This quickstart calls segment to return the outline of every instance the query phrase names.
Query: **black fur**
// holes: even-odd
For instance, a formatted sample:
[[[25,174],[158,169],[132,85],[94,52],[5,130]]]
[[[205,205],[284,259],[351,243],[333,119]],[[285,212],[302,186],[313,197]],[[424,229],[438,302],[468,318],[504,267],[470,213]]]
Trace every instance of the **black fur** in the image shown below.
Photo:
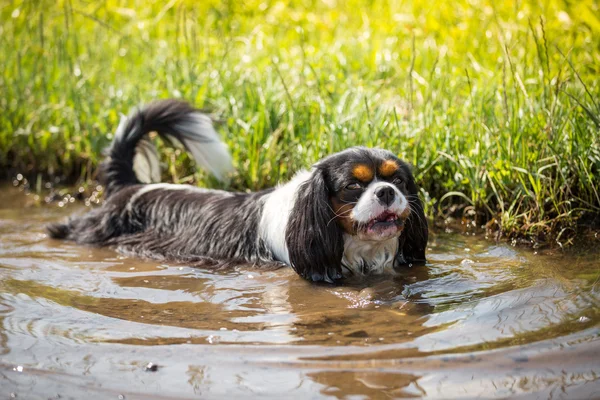
[[[425,255],[428,238],[428,229],[427,220],[425,216],[422,203],[418,196],[418,189],[411,171],[409,165],[402,163],[401,169],[403,169],[406,177],[405,185],[407,192],[407,196],[411,210],[411,212],[406,222],[406,227],[403,233],[399,238],[400,248],[403,252],[397,254],[394,266],[399,267],[407,265],[422,265],[426,263],[426,259]]]
[[[341,262],[343,254],[343,239],[342,230],[335,221],[335,216],[330,204],[330,190],[326,180],[326,172],[323,164],[317,164],[311,178],[300,186],[290,217],[285,234],[291,265],[297,273],[306,279],[314,281],[324,281],[332,283],[342,278]]]

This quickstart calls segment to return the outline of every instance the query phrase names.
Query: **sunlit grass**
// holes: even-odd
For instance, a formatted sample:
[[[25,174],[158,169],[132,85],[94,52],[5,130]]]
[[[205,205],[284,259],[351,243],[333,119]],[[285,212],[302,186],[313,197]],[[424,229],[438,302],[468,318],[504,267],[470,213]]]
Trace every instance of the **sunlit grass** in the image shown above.
[[[355,145],[386,147],[412,163],[430,214],[451,209],[493,229],[502,228],[504,234],[567,242],[575,233],[577,220],[595,218],[600,214],[600,10],[594,1],[499,2],[467,1],[442,2],[342,1],[142,1],[132,2],[75,0],[63,2],[45,1],[4,3],[1,7],[0,48],[0,90],[0,168],[12,168],[31,176],[56,174],[84,180],[90,179],[121,113],[156,98],[181,97],[210,110],[221,120],[220,130],[232,149],[239,173],[232,187],[257,189],[272,185],[325,155]],[[184,157],[167,151],[167,158],[183,161],[183,167],[166,170],[177,179],[188,180],[193,170]],[[193,178],[203,184],[215,185],[200,171]]]

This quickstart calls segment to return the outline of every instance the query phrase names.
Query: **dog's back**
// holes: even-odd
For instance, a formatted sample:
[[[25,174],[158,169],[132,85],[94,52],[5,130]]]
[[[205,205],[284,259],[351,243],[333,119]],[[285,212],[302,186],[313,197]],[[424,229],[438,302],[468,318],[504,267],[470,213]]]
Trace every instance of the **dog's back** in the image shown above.
[[[225,192],[207,190],[184,185],[157,184],[160,180],[160,170],[158,154],[147,134],[155,131],[164,139],[172,144],[184,146],[193,156],[197,162],[220,180],[225,180],[232,169],[231,157],[225,144],[221,142],[218,135],[215,131],[209,117],[192,107],[188,103],[176,100],[165,100],[152,103],[122,119],[117,129],[113,140],[107,151],[107,156],[101,165],[100,179],[105,188],[106,203],[100,208],[92,211],[83,216],[71,218],[68,222],[48,225],[48,233],[52,238],[72,240],[82,243],[102,245],[110,244],[118,237],[135,234],[147,228],[148,223],[160,230],[160,224],[166,216],[160,216],[160,209],[149,207],[147,203],[160,194],[164,203],[174,199],[173,193],[177,193],[178,197],[193,195],[199,197],[205,202]],[[145,201],[143,211],[149,215],[138,215],[142,209],[136,202]],[[166,218],[168,223],[174,222]]]

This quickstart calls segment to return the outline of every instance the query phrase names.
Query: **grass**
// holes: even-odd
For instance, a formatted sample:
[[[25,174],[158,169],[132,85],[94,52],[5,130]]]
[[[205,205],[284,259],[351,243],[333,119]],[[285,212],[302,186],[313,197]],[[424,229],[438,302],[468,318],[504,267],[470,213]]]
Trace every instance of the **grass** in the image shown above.
[[[0,92],[0,168],[30,176],[61,176],[82,181],[90,180],[121,113],[156,98],[181,97],[210,110],[222,120],[219,129],[232,149],[238,172],[232,187],[258,189],[272,185],[326,155],[355,144],[388,148],[413,164],[429,214],[457,215],[474,224],[483,224],[507,237],[570,244],[582,222],[599,221],[600,205],[600,5],[592,0],[569,2],[559,0],[504,2],[457,0],[452,2],[363,0],[201,1],[40,1],[4,1],[0,6]],[[215,182],[201,172],[195,172],[184,154],[166,151],[171,178],[214,186]]]

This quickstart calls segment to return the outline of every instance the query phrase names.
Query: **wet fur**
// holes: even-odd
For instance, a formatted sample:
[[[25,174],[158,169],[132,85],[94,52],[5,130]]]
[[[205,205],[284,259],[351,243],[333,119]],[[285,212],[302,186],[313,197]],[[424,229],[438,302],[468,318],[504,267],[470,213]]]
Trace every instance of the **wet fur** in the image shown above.
[[[145,185],[133,185],[122,189],[109,198],[102,206],[81,217],[72,218],[67,225],[57,224],[49,226],[51,236],[97,246],[116,246],[119,251],[149,258],[191,262],[201,265],[233,265],[241,263],[272,263],[284,265],[275,261],[271,253],[257,234],[260,209],[255,206],[269,191],[250,194],[213,191],[205,191],[190,186],[174,189],[159,186],[153,190],[147,191],[135,198],[136,194],[144,190]]]
[[[225,162],[215,166],[215,153],[223,150],[214,140],[213,127],[200,124],[199,112],[183,102],[170,100],[154,103],[134,113],[120,125],[102,168],[107,199],[101,207],[63,223],[49,225],[48,230],[51,237],[95,246],[113,246],[123,252],[150,258],[189,262],[195,264],[221,266],[248,262],[265,268],[291,265],[298,274],[307,280],[333,282],[343,277],[344,236],[349,234],[332,206],[335,202],[350,203],[352,199],[342,193],[353,164],[377,165],[390,159],[397,163],[403,182],[398,188],[410,202],[410,213],[393,255],[393,267],[424,262],[428,231],[423,211],[409,166],[387,151],[363,148],[354,148],[332,155],[315,164],[310,172],[302,172],[289,182],[272,189],[253,193],[236,193],[198,188],[186,185],[142,184],[140,176],[152,181],[156,167],[155,152],[145,137],[150,131],[156,131],[168,139],[181,142],[198,155],[217,176],[224,177],[231,167]],[[141,150],[146,171],[135,172],[134,159]],[[202,154],[202,141],[212,146],[209,152]],[[369,272],[369,265],[362,265],[361,270]]]

